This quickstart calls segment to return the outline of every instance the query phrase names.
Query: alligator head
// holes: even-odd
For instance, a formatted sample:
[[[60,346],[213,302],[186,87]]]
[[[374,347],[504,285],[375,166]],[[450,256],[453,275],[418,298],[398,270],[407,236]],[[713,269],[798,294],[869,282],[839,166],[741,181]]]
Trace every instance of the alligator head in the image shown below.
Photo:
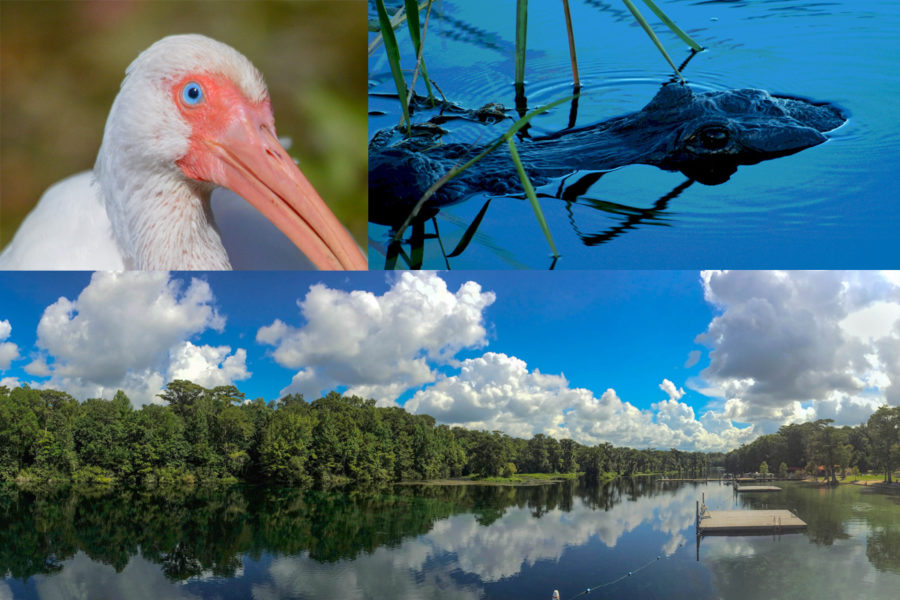
[[[827,140],[823,133],[835,129],[847,120],[835,106],[790,97],[774,96],[763,90],[749,89],[695,93],[685,86],[673,84],[663,87],[654,99],[641,111],[633,115],[645,128],[645,132],[656,131],[654,150],[638,161],[670,170],[678,170],[701,183],[716,184],[726,181],[736,170],[738,165],[751,165],[761,161],[788,155],[819,144]],[[668,133],[660,131],[660,127],[668,128]]]

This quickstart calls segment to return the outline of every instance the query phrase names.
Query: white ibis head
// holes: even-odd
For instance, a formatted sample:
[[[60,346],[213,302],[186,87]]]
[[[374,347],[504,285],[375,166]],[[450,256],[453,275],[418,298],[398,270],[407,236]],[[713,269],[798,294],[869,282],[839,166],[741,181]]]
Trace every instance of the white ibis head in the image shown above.
[[[368,266],[362,252],[278,142],[270,100],[262,76],[246,58],[231,47],[199,34],[164,37],[139,55],[126,70],[126,76],[109,115],[100,152],[94,169],[118,245],[122,248],[126,267],[148,269],[229,268],[228,260],[212,218],[208,199],[215,185],[226,187],[243,197],[271,221],[321,269],[364,269]]]

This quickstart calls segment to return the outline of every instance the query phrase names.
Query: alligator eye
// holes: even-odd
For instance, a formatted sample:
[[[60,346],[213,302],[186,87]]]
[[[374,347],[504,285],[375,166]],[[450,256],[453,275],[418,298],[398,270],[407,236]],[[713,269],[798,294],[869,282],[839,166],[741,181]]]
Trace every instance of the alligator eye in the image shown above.
[[[723,127],[708,127],[698,133],[699,138],[704,147],[711,150],[715,150],[723,148],[728,143],[729,137],[729,131]]]

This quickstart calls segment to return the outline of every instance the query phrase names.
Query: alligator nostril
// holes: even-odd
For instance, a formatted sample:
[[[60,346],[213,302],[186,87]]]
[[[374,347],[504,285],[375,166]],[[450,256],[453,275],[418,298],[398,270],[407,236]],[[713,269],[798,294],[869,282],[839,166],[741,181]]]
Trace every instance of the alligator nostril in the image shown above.
[[[699,136],[702,143],[707,149],[714,150],[723,148],[727,143],[729,139],[729,133],[727,129],[720,127],[710,127],[699,132]]]

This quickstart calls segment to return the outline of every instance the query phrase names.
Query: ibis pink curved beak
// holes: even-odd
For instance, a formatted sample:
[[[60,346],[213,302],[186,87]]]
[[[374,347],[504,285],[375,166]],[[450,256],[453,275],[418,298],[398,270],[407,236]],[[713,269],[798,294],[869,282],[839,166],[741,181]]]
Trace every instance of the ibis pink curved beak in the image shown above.
[[[219,184],[230,189],[248,201],[277,227],[321,270],[366,270],[369,266],[358,245],[324,202],[278,141],[274,131],[267,123],[256,123],[254,119],[234,120],[219,141],[210,141],[209,147],[225,167]]]
[[[227,187],[248,201],[287,236],[320,270],[364,270],[368,268],[367,260],[354,240],[321,198],[281,145],[276,137],[270,104],[267,100],[257,104],[234,101],[222,111],[228,115],[215,123],[198,119],[191,140],[191,151],[177,163],[189,177]],[[227,95],[222,93],[223,103]],[[236,99],[236,93],[230,97]]]

